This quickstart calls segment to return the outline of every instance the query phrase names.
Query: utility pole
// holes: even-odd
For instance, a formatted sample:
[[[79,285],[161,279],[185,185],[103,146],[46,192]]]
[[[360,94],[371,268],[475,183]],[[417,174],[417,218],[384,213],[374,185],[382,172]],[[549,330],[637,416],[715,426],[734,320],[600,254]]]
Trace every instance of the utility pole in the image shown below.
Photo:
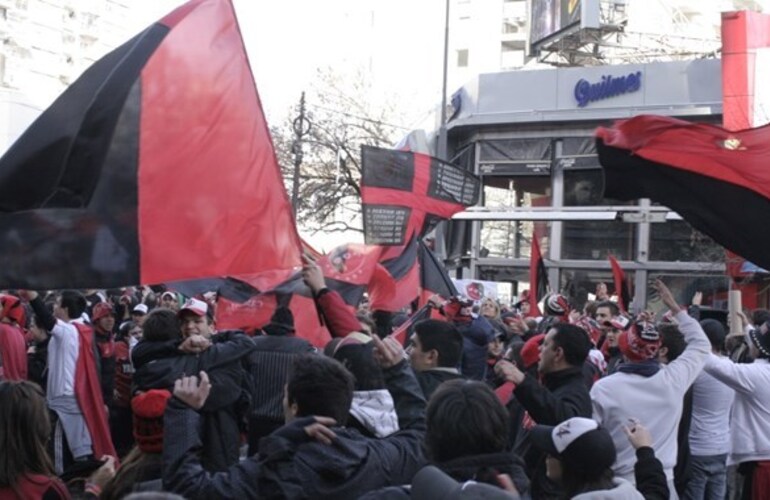
[[[440,114],[440,120],[436,156],[441,159],[448,160],[447,141],[448,143],[446,124],[447,92],[449,45],[449,22],[450,0],[446,0],[445,5],[444,47],[443,62],[442,89],[442,94]]]
[[[295,134],[295,139],[292,145],[292,152],[294,155],[294,166],[292,186],[292,200],[291,198],[293,213],[296,219],[297,214],[299,193],[300,167],[302,163],[303,157],[302,143],[303,137],[309,133],[312,125],[305,115],[305,92],[303,91],[300,98],[299,115],[293,122],[293,130]]]

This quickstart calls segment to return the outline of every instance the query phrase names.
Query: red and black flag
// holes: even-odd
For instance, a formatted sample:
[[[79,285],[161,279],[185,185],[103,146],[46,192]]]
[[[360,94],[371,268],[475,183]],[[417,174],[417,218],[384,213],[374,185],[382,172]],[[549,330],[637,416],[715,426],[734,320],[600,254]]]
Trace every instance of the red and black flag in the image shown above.
[[[421,236],[428,232],[440,219],[448,219],[454,214],[478,202],[480,194],[480,183],[477,177],[459,167],[427,155],[413,152],[362,146],[362,168],[361,191],[363,214],[364,237],[367,244],[403,246],[414,234]]]
[[[39,117],[0,160],[0,252],[5,259],[0,270],[1,288],[103,288],[139,283],[158,283],[212,276],[233,276],[301,266],[299,239],[231,2],[227,0],[191,0],[92,65]]]
[[[530,291],[528,296],[528,300],[530,305],[529,316],[541,316],[542,314],[538,306],[539,301],[547,294],[549,289],[548,282],[548,277],[537,236],[533,233],[531,246],[530,267]]]
[[[406,347],[414,331],[415,326],[421,321],[431,319],[433,307],[427,304],[423,306],[413,314],[390,335],[403,346]]]
[[[766,269],[770,269],[770,233],[758,229],[757,222],[770,218],[770,126],[732,132],[713,125],[693,123],[666,117],[640,116],[618,122],[611,128],[597,129],[597,147],[605,178],[605,197],[623,200],[649,198],[674,210],[696,229],[707,235],[726,248]]]
[[[419,306],[425,305],[431,296],[436,295],[446,299],[459,295],[456,286],[449,276],[443,264],[423,241],[420,241],[418,257],[420,268],[420,284],[421,292]]]
[[[418,238],[413,234],[406,246],[394,247],[382,247],[382,253],[380,257],[380,263],[387,273],[385,277],[379,277],[371,283],[369,289],[370,309],[395,312],[405,307],[418,298],[420,285],[419,246]]]
[[[631,298],[629,291],[629,285],[626,279],[624,271],[616,259],[611,253],[608,257],[611,267],[615,289],[618,299],[618,306],[622,312],[628,312],[630,306]]]
[[[289,307],[293,313],[297,335],[307,339],[317,346],[323,346],[331,338],[310,291],[304,283],[300,272],[295,272],[276,285],[270,286],[264,275],[243,278],[249,282],[241,285],[242,290],[249,286],[264,291],[256,294],[236,296],[233,292],[234,286],[228,283],[218,289],[220,296],[217,308],[217,327],[225,329],[248,329],[260,328],[268,323],[275,309],[280,305]],[[388,293],[386,298],[391,299],[395,291],[392,275],[379,262],[382,247],[353,244],[346,244],[335,248],[328,254],[318,258],[317,263],[323,272],[327,288],[338,293],[344,302],[343,306],[354,312],[366,291],[376,282],[381,288],[381,293]],[[400,276],[398,269],[396,265],[392,269],[396,276]]]

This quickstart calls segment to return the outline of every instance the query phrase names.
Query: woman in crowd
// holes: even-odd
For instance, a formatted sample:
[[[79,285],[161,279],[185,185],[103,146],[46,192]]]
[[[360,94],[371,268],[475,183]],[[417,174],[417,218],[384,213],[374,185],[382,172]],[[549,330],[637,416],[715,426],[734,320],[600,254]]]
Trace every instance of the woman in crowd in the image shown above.
[[[10,382],[0,382],[0,451],[0,498],[37,499],[44,497],[48,499],[69,499],[69,494],[65,486],[54,473],[53,465],[46,451],[46,446],[51,430],[50,420],[43,393],[39,386],[29,381]]]

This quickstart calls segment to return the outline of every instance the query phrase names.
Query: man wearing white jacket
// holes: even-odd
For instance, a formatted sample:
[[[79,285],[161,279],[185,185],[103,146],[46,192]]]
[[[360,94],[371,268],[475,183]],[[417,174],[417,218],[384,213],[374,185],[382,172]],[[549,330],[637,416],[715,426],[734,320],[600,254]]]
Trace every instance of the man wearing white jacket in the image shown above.
[[[745,478],[742,498],[765,499],[770,497],[770,408],[770,335],[765,324],[758,329],[750,331],[747,337],[751,355],[756,359],[752,364],[737,364],[726,358],[711,355],[706,362],[705,371],[710,375],[734,390],[735,394],[732,413],[731,434],[731,452],[728,458],[728,465],[740,464],[739,470]]]
[[[654,285],[665,305],[670,308],[687,343],[686,349],[677,359],[666,365],[661,365],[656,361],[661,338],[653,324],[648,322],[638,322],[619,336],[619,345],[626,361],[619,367],[617,372],[596,382],[591,390],[594,419],[611,432],[618,454],[613,469],[615,475],[634,482],[635,451],[628,441],[622,429],[633,417],[645,422],[653,439],[653,447],[663,465],[669,484],[671,498],[678,498],[673,483],[673,471],[677,457],[677,431],[682,412],[684,395],[701,370],[711,349],[710,343],[697,321],[680,308],[670,291],[661,281],[657,280]]]

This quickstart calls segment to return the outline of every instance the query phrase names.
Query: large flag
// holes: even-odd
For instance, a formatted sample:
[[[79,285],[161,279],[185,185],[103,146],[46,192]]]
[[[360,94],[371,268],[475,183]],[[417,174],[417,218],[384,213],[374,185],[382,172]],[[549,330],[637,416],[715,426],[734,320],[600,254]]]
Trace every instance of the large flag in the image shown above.
[[[627,312],[629,309],[631,300],[630,296],[628,283],[623,270],[619,263],[613,255],[609,253],[608,257],[611,267],[615,289],[618,299],[618,306],[622,312]]]
[[[420,268],[420,287],[421,291],[419,305],[421,307],[425,305],[430,297],[434,295],[438,295],[444,299],[448,299],[459,294],[455,284],[449,276],[444,265],[424,242],[420,240],[419,247],[418,260]]]
[[[383,249],[380,260],[390,279],[378,279],[373,281],[369,287],[370,309],[395,312],[405,307],[418,298],[420,285],[419,246],[420,242],[417,237],[413,235],[405,246],[397,247],[378,247]]]
[[[538,239],[535,233],[533,232],[531,247],[530,266],[529,275],[530,273],[530,291],[528,297],[528,301],[530,305],[529,316],[541,316],[542,314],[537,303],[547,294],[549,288],[548,283],[548,278]]]
[[[757,227],[758,222],[770,218],[770,126],[732,132],[717,126],[693,123],[666,117],[640,116],[618,122],[611,128],[597,129],[597,147],[605,178],[605,197],[623,200],[649,198],[673,209],[694,227],[728,249],[766,269],[770,269],[770,233]]]
[[[480,195],[480,184],[479,179],[462,168],[424,154],[365,146],[362,146],[362,171],[361,188],[364,234],[367,244],[403,246],[414,234],[422,236],[440,220],[449,218],[466,207],[477,203]]]
[[[240,275],[301,266],[300,243],[231,2],[227,0],[191,0],[95,63],[40,116],[0,160],[0,252],[4,259],[0,272],[0,288],[101,288],[140,283],[159,283],[203,277]]]
[[[228,283],[221,289],[217,307],[217,327],[223,329],[248,329],[260,328],[267,324],[278,305],[288,306],[293,312],[297,335],[307,339],[320,348],[331,338],[309,288],[304,284],[300,272],[295,272],[275,286],[268,286],[263,275],[256,276],[247,283],[240,288],[250,286],[262,291],[244,299],[230,293],[233,287]],[[365,292],[376,283],[384,299],[392,299],[395,292],[393,277],[379,262],[382,247],[353,244],[346,244],[337,247],[327,254],[317,259],[317,263],[323,272],[327,288],[338,293],[351,312],[355,311]],[[394,267],[393,272],[399,277],[399,271]]]

